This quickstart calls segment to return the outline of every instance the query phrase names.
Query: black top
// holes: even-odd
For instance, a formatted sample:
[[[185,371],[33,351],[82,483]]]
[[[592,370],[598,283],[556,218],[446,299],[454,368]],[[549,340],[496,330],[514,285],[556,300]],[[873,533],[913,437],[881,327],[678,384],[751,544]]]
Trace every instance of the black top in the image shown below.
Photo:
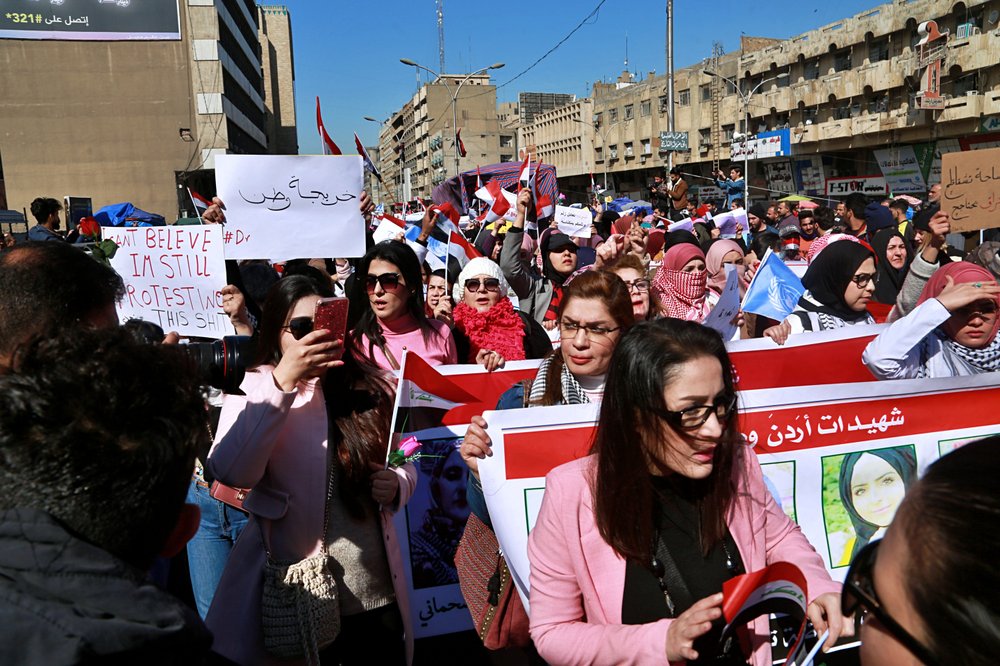
[[[700,524],[695,483],[683,478],[653,476],[652,481],[655,490],[658,536],[675,563],[690,593],[688,596],[671,592],[672,599],[676,606],[674,616],[678,616],[699,600],[721,591],[724,581],[745,572],[741,556],[727,528],[723,542],[715,545],[706,558],[702,553],[700,538]],[[645,624],[671,617],[659,581],[651,571],[651,563],[627,561],[622,612],[622,624]],[[737,661],[716,661],[717,645],[725,622],[719,619],[709,632],[696,641],[694,646],[701,656],[688,664],[746,663],[746,659],[737,654]],[[738,654],[739,648],[734,640],[733,647]]]

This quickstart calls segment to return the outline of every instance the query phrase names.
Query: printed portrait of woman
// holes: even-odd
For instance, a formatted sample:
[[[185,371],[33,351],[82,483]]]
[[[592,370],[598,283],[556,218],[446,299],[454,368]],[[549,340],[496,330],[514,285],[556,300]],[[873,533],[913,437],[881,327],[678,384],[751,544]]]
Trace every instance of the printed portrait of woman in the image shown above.
[[[834,559],[833,536],[830,532],[831,516],[827,515],[827,527],[831,542],[831,557],[834,561],[834,566],[848,566],[857,552],[871,541],[881,537],[892,520],[908,489],[917,478],[917,469],[914,446],[901,446],[846,454],[841,462],[838,481],[839,499],[853,532],[843,543],[841,556]]]
[[[425,455],[420,460],[420,469],[427,505],[421,522],[411,521],[410,540],[410,554],[414,589],[458,583],[454,557],[470,511],[466,493],[468,470],[459,453],[457,446],[461,440],[433,440],[425,443],[422,450]],[[409,515],[412,519],[419,515],[411,502]]]

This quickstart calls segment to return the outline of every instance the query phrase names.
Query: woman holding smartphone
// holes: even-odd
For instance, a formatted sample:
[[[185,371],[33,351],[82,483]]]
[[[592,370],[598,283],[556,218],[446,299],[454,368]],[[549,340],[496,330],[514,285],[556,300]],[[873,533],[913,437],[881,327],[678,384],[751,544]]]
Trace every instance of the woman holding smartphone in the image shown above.
[[[324,552],[336,583],[342,630],[332,643],[314,646],[320,664],[405,663],[413,651],[402,556],[393,524],[393,514],[407,502],[416,483],[416,471],[411,462],[397,468],[384,468],[394,389],[383,371],[328,330],[314,330],[313,319],[317,301],[332,295],[329,288],[299,275],[280,280],[268,293],[260,326],[257,355],[240,387],[244,395],[227,395],[208,465],[216,480],[233,487],[252,488],[243,505],[251,518],[227,563],[206,621],[215,636],[213,650],[239,664],[298,663],[273,657],[266,649],[262,619],[265,562],[296,563]]]

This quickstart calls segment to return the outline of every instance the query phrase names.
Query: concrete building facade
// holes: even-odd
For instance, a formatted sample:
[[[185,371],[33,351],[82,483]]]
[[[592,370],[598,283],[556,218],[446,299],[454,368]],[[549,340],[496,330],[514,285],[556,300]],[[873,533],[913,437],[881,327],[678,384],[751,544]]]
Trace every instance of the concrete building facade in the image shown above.
[[[225,153],[266,153],[268,146],[257,7],[251,0],[179,0],[180,41],[73,41],[0,39],[0,156],[9,206],[21,211],[37,196],[82,196],[92,198],[95,208],[124,200],[173,220],[176,215],[190,214],[193,207],[183,189],[185,183],[206,196],[214,193],[214,155]]]
[[[295,73],[291,26],[288,8],[282,5],[258,5],[257,10],[262,64],[265,122],[268,152],[272,154],[298,154],[297,128],[295,105]]]

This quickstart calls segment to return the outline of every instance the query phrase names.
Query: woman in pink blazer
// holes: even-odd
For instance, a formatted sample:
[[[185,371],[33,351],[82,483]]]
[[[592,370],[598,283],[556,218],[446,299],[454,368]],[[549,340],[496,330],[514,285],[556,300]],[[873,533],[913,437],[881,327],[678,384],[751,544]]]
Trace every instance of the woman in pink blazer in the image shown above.
[[[852,625],[843,621],[839,605],[840,585],[831,580],[821,559],[796,526],[778,507],[765,486],[756,456],[741,440],[737,423],[736,395],[727,353],[719,334],[698,324],[669,318],[636,325],[620,342],[611,363],[592,455],[557,468],[548,475],[541,509],[529,539],[531,636],[541,656],[550,664],[654,664],[661,663],[770,665],[770,633],[766,616],[737,631],[737,639],[720,646],[723,581],[780,560],[795,563],[806,576],[810,598],[808,615],[819,632],[831,628],[827,648]]]
[[[261,630],[262,573],[267,551],[278,562],[295,562],[319,553],[323,544],[323,520],[328,515],[327,540],[340,601],[341,632],[334,642],[319,652],[320,663],[357,663],[404,664],[412,656],[412,637],[402,556],[391,516],[408,501],[417,480],[414,465],[383,470],[394,390],[381,369],[344,349],[328,330],[312,330],[315,303],[327,288],[299,275],[281,279],[270,291],[263,309],[257,359],[240,387],[245,395],[227,395],[208,466],[215,478],[227,485],[252,489],[243,505],[251,516],[226,565],[206,621],[215,636],[213,650],[241,665],[296,664],[295,660],[280,660],[266,653]],[[333,500],[326,506],[328,460],[335,478]]]

